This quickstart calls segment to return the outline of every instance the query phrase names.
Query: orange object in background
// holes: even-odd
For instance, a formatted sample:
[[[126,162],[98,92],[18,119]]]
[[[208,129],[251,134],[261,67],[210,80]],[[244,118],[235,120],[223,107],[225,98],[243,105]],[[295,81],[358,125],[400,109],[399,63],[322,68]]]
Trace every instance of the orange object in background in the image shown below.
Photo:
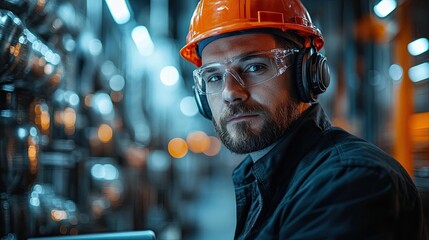
[[[168,151],[171,156],[175,158],[181,158],[185,156],[188,152],[188,146],[185,140],[181,138],[172,138],[168,144]]]

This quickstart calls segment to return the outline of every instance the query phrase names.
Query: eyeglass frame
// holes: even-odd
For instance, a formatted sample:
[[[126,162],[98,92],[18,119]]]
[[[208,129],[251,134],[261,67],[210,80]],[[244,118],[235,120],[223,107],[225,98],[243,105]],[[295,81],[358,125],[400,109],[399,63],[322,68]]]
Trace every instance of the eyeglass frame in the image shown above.
[[[194,70],[193,69],[194,86],[200,94],[205,95],[216,94],[221,92],[224,90],[226,78],[226,74],[230,73],[241,86],[246,87],[255,86],[261,84],[265,82],[273,79],[283,74],[287,69],[295,64],[295,54],[299,52],[299,50],[294,48],[284,49],[286,48],[274,48],[269,50],[252,52],[237,56],[221,61],[208,63]],[[276,68],[276,74],[268,78],[249,85],[250,84],[245,84],[245,81],[239,73],[231,67],[227,66],[234,62],[240,62],[240,60],[250,57],[255,56],[263,55],[264,54],[274,54],[274,59],[271,59],[271,63],[273,63]],[[202,79],[201,72],[206,68],[215,66],[220,66],[224,67],[222,74],[222,84],[220,88],[214,92],[207,93],[202,90],[202,81],[206,86],[207,84],[206,80]]]

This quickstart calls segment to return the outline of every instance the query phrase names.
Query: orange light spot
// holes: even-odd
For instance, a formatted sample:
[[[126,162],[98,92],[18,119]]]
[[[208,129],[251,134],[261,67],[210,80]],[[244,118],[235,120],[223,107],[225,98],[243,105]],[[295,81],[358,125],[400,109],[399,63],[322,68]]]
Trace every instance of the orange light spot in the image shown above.
[[[49,112],[45,111],[43,111],[40,117],[40,123],[42,130],[46,131],[47,130],[49,129],[50,125],[50,117]]]
[[[209,138],[210,142],[209,146],[205,151],[204,149],[203,153],[208,156],[213,156],[217,155],[220,151],[221,147],[221,142],[217,137],[211,136]]]
[[[36,104],[34,107],[34,112],[37,114],[41,114],[43,109],[41,105],[40,104]]]
[[[38,158],[38,146],[35,144],[30,144],[27,151],[28,155],[29,161],[30,172],[35,174],[36,172],[37,174]]]
[[[105,124],[101,124],[98,130],[98,137],[101,142],[106,143],[110,141],[112,139],[113,135],[113,131],[111,127],[109,125]]]
[[[69,107],[67,107],[64,111],[63,118],[65,129],[66,134],[70,135],[74,133],[75,129],[76,118],[77,118],[75,110]]]
[[[171,140],[170,141],[168,144],[168,151],[172,157],[176,158],[180,158],[184,157],[187,153],[188,152],[188,148],[187,144],[185,140],[180,138],[175,138]]]
[[[51,216],[52,220],[57,221],[57,222],[63,220],[67,218],[67,213],[63,210],[59,210],[53,209],[55,210],[51,210]]]
[[[200,153],[204,151],[208,148],[210,144],[210,140],[206,133],[205,133],[201,131],[195,131],[197,132],[193,132],[188,135],[186,140],[190,150],[193,152],[198,153]]]
[[[62,111],[58,111],[56,112],[55,112],[54,116],[54,120],[55,124],[59,126],[63,124],[63,113]]]
[[[65,127],[74,127],[74,125],[76,121],[76,111],[75,113],[74,109],[67,107],[64,111],[63,119]]]

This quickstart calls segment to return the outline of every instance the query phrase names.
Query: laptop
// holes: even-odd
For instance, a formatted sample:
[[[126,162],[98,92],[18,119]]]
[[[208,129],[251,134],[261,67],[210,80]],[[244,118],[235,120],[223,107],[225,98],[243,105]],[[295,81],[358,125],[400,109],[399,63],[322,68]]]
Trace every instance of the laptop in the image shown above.
[[[56,236],[42,237],[30,238],[27,240],[84,240],[156,240],[155,233],[151,230],[144,230],[140,231],[129,231],[123,232],[101,233],[82,234],[78,235]]]

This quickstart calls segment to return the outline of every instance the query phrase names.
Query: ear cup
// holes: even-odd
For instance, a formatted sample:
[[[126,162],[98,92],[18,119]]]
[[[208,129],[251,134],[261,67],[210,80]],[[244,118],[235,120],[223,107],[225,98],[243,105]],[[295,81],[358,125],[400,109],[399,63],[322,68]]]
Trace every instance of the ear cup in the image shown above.
[[[193,86],[194,98],[196,102],[198,109],[201,115],[210,120],[212,119],[212,115],[207,99],[206,95],[200,94],[198,90],[195,86]]]
[[[295,68],[296,80],[296,84],[299,100],[303,102],[310,102],[308,86],[307,87],[307,82],[305,79],[307,78],[305,68],[304,62],[304,58],[308,58],[308,49],[303,49],[301,50],[300,50],[296,57],[295,63],[296,69]]]
[[[304,102],[315,102],[317,99],[319,94],[325,92],[330,83],[330,72],[328,63],[326,57],[319,53],[312,47],[310,48],[302,49],[298,54],[296,58],[296,83],[300,100]]]

